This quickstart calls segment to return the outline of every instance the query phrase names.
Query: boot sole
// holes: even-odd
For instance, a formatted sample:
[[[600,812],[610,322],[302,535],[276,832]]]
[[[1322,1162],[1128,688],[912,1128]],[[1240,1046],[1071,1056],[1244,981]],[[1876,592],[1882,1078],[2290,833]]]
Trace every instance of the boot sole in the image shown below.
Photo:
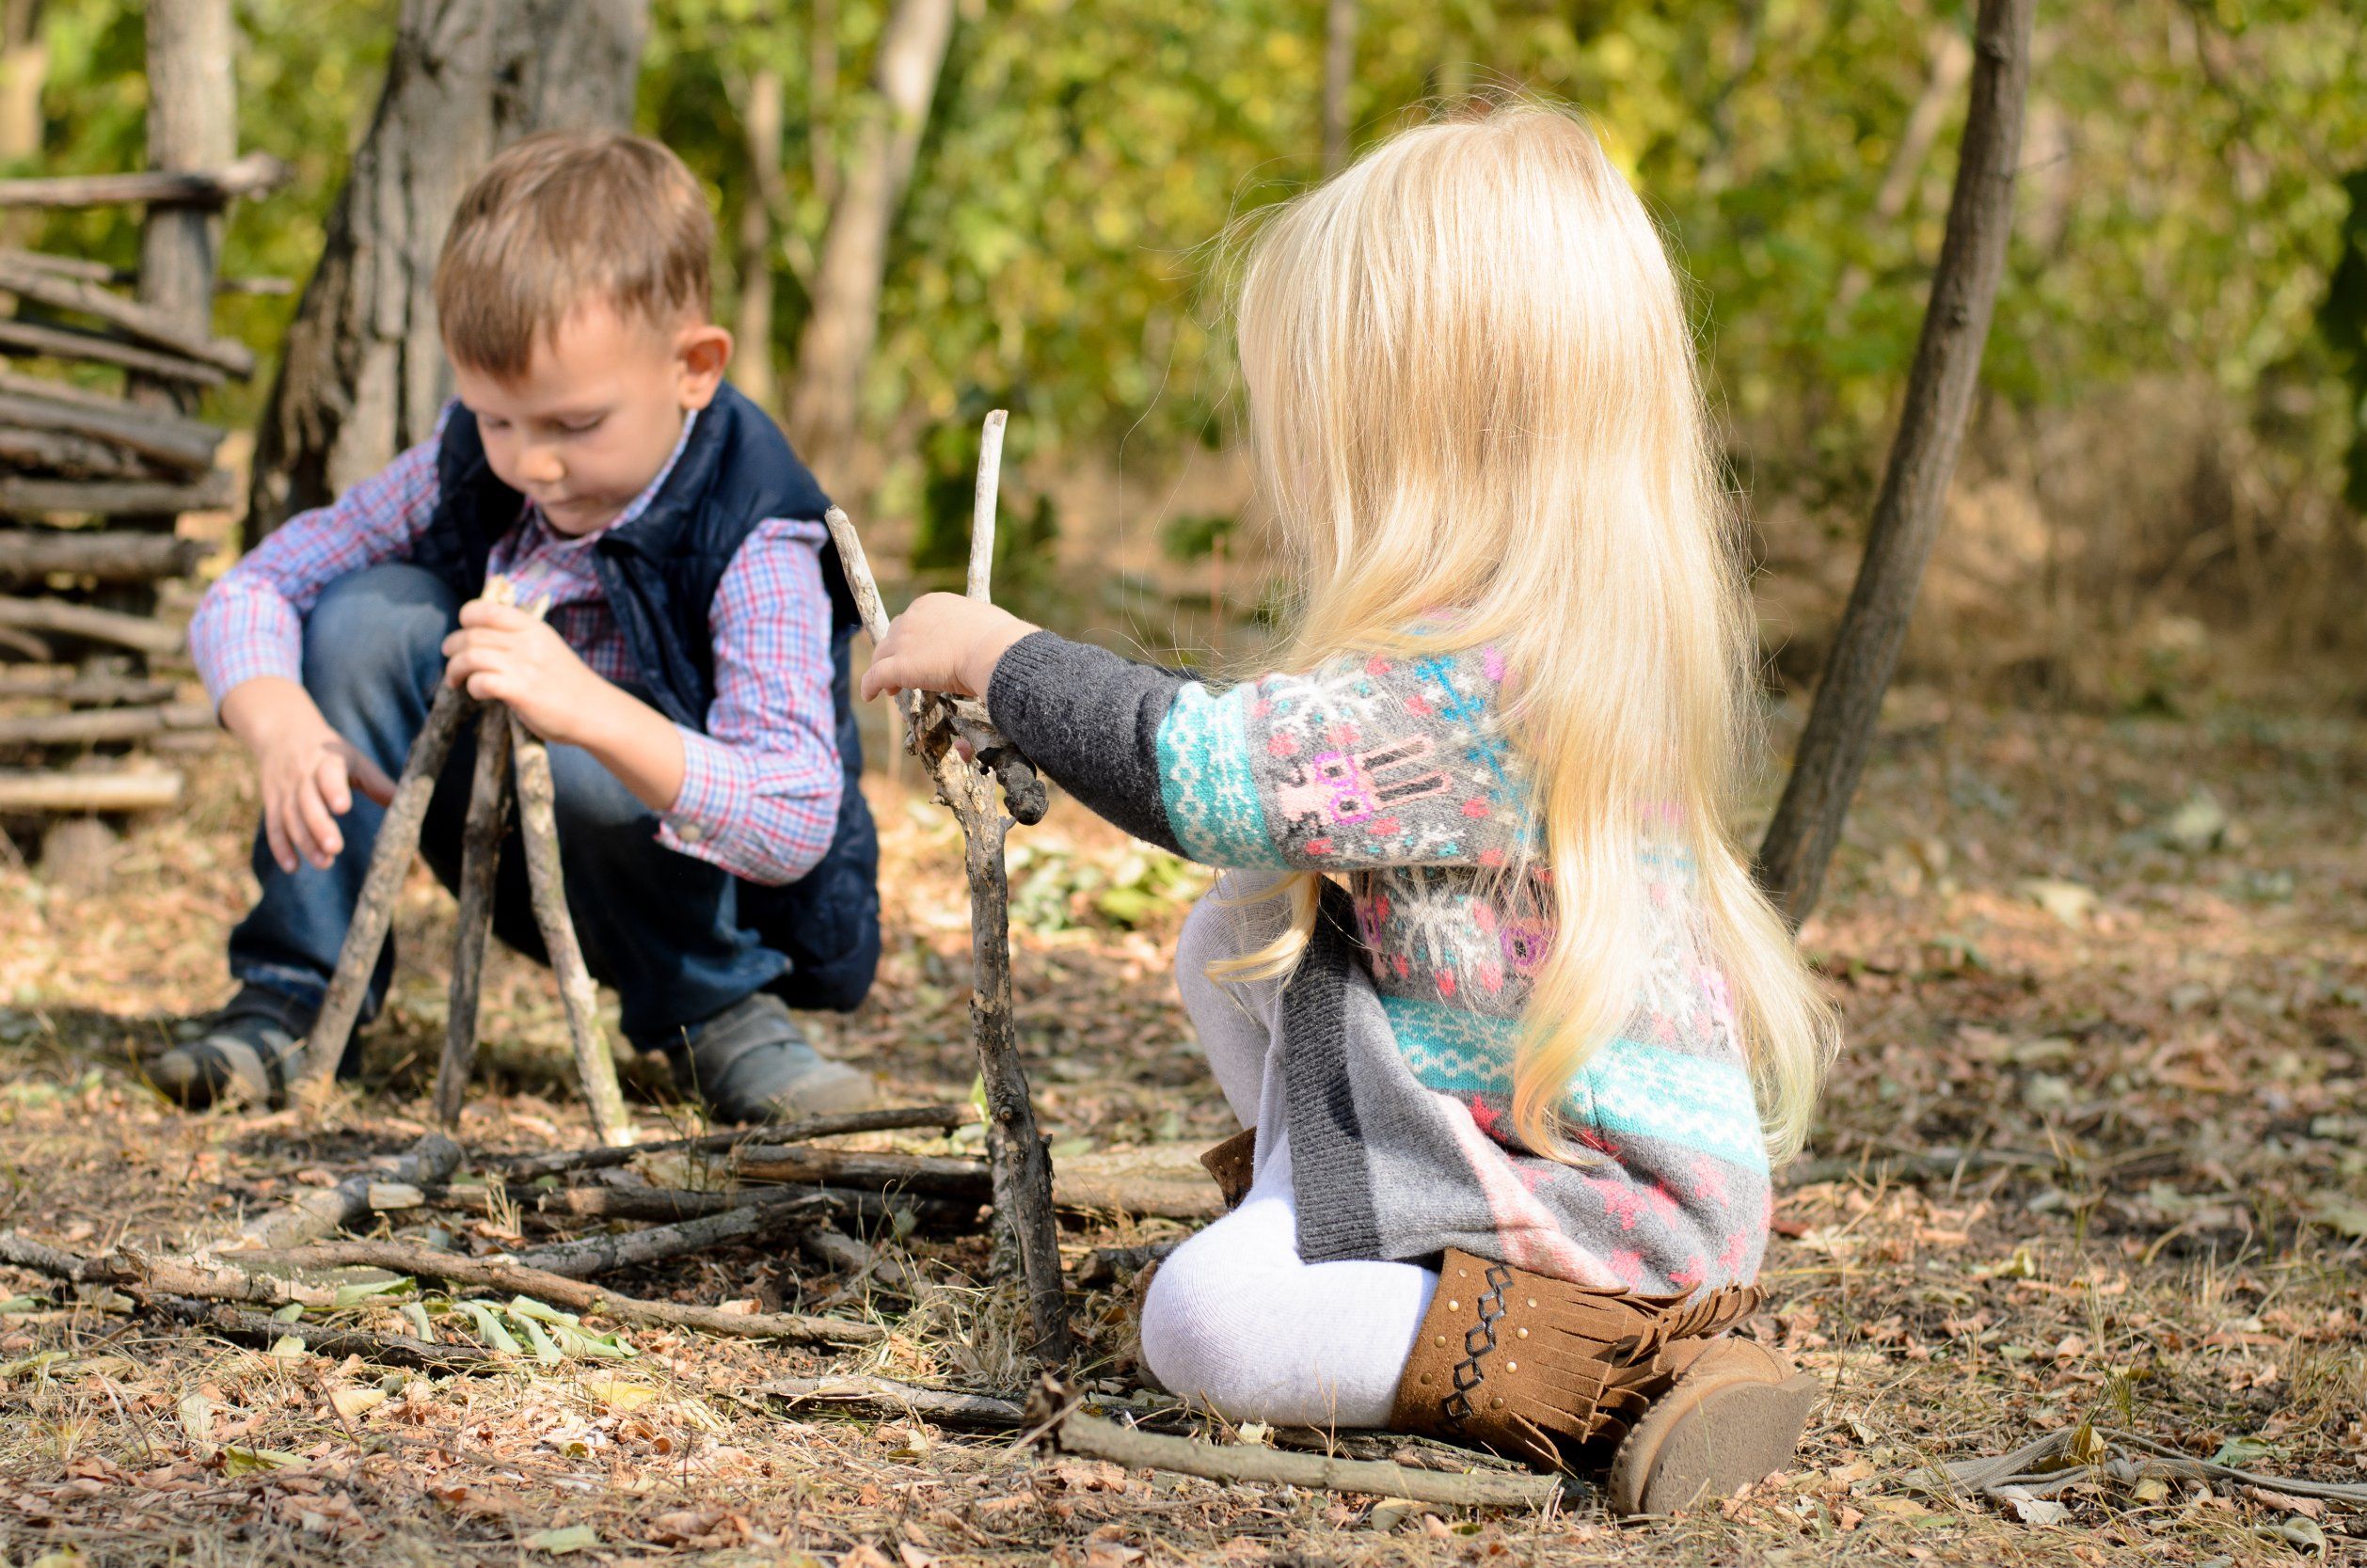
[[[1709,1498],[1721,1498],[1789,1465],[1821,1387],[1811,1374],[1796,1373],[1780,1381],[1715,1372],[1698,1384],[1680,1383],[1639,1421],[1620,1446],[1605,1481],[1608,1505],[1615,1515],[1672,1514]]]

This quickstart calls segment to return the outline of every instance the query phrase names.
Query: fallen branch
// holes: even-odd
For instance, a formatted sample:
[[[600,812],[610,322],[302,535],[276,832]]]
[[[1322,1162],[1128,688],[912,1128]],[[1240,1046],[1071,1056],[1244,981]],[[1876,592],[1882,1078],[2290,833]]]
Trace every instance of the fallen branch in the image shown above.
[[[886,1337],[879,1325],[795,1314],[729,1313],[716,1308],[622,1296],[584,1282],[504,1259],[466,1258],[414,1243],[395,1242],[336,1242],[296,1251],[242,1256],[242,1263],[294,1269],[359,1267],[526,1295],[548,1304],[627,1323],[694,1329],[729,1337],[782,1339],[813,1344],[849,1346],[875,1344]]]
[[[787,1147],[758,1147],[736,1150],[731,1166],[734,1176],[745,1180],[898,1190],[985,1202],[993,1200],[993,1178],[986,1163],[967,1158]]]
[[[1389,1460],[1358,1460],[1250,1445],[1217,1446],[1197,1438],[1146,1433],[1071,1408],[1049,1421],[1043,1436],[1056,1450],[1110,1462],[1127,1468],[1163,1469],[1229,1483],[1284,1485],[1396,1497],[1446,1506],[1539,1508],[1571,1500],[1579,1490],[1563,1476],[1485,1471],[1456,1474],[1409,1466]]]
[[[437,1132],[425,1134],[385,1170],[349,1177],[331,1189],[310,1191],[285,1207],[250,1221],[241,1231],[241,1242],[248,1247],[285,1248],[330,1235],[371,1214],[370,1191],[373,1186],[391,1182],[423,1188],[446,1181],[463,1158],[460,1147]]]
[[[802,1198],[794,1201],[738,1206],[711,1215],[641,1229],[579,1239],[516,1254],[516,1264],[574,1279],[584,1279],[715,1247],[734,1241],[754,1240],[818,1223],[831,1207],[825,1199]]]
[[[1118,1283],[1162,1260],[1181,1243],[1180,1239],[1140,1245],[1094,1248],[1078,1267],[1075,1276],[1079,1287],[1093,1288]]]
[[[927,1198],[900,1200],[880,1193],[841,1188],[743,1187],[723,1192],[675,1188],[585,1186],[546,1190],[489,1185],[446,1187],[429,1196],[437,1206],[491,1214],[497,1192],[503,1200],[538,1214],[564,1214],[574,1218],[668,1223],[699,1218],[735,1209],[783,1203],[819,1203],[834,1217],[869,1227],[891,1222],[898,1212],[909,1212],[917,1224],[942,1226],[976,1215],[977,1205]]]
[[[791,1407],[820,1405],[877,1419],[920,1416],[936,1424],[976,1430],[1015,1430],[1027,1425],[1025,1403],[1015,1399],[923,1387],[866,1375],[780,1379],[758,1385],[754,1391],[783,1401]]]
[[[477,1347],[450,1345],[405,1336],[383,1334],[302,1322],[289,1322],[241,1311],[228,1305],[159,1293],[147,1298],[150,1307],[180,1322],[210,1330],[236,1343],[269,1349],[286,1338],[297,1338],[312,1353],[336,1359],[352,1354],[373,1363],[434,1370],[488,1370],[512,1365],[510,1358]]]
[[[557,1153],[499,1157],[484,1163],[516,1183],[546,1177],[620,1166],[643,1157],[685,1153],[726,1153],[743,1145],[794,1143],[810,1139],[850,1133],[926,1129],[949,1131],[977,1120],[977,1112],[966,1104],[944,1104],[818,1115],[795,1120],[627,1148],[608,1147]]]
[[[2052,1432],[2006,1455],[1948,1463],[1943,1469],[1952,1483],[1993,1498],[2010,1491],[2026,1497],[2042,1496],[2091,1480],[2104,1479],[2128,1484],[2146,1479],[2215,1481],[2272,1490],[2291,1496],[2367,1508],[2367,1483],[2317,1481],[2277,1477],[2199,1459],[2135,1433],[2077,1424]],[[2089,1439],[2107,1449],[2116,1447],[2133,1450],[2137,1457],[2119,1454],[2079,1455],[2076,1450]]]

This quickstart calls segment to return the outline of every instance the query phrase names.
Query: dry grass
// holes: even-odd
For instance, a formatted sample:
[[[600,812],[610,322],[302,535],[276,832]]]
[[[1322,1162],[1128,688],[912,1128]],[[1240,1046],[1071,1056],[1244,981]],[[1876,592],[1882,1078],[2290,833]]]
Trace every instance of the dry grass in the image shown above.
[[[2367,729],[2332,723],[2038,721],[1957,712],[1901,695],[1827,911],[1806,935],[1848,1004],[1851,1033],[1816,1153],[1830,1158],[1942,1147],[1980,1151],[1958,1171],[1904,1184],[1876,1167],[1787,1193],[1759,1323],[1833,1386],[1798,1468],[1698,1518],[1623,1528],[1589,1511],[1549,1519],[1463,1518],[1040,1458],[910,1423],[783,1419],[738,1397],[757,1380],[823,1366],[811,1353],[636,1332],[634,1361],[437,1380],[232,1348],[88,1303],[0,1315],[0,1559],[73,1550],[90,1562],[541,1561],[544,1532],[590,1528],[580,1559],[912,1565],[934,1561],[1336,1563],[2264,1562],[2293,1558],[2317,1534],[2330,1560],[2359,1560],[2367,1523],[2258,1497],[2095,1486],[2069,1493],[2070,1522],[2038,1528],[1934,1485],[1931,1463],[2005,1450],[2042,1430],[2095,1418],[2206,1456],[2233,1442],[2258,1470],[2353,1480],[2367,1435],[2361,1237],[2367,1234],[2367,862],[2354,804],[2367,773]],[[373,1038],[370,1085],[325,1129],[282,1117],[172,1115],[138,1084],[135,1057],[223,991],[219,937],[245,901],[243,787],[227,763],[210,768],[192,811],[128,839],[108,894],[76,897],[18,868],[0,875],[0,1224],[67,1244],[187,1243],[414,1133],[441,1007],[446,900],[422,880],[405,895],[404,980]],[[1117,930],[1095,907],[1123,846],[1069,808],[1021,836],[1020,1012],[1049,1131],[1085,1144],[1212,1140],[1227,1129],[1174,1010],[1162,955],[1189,883],[1120,876],[1154,906],[1142,930]],[[894,928],[879,994],[834,1041],[914,1096],[965,1091],[963,925],[951,826],[882,789]],[[1015,1299],[989,1283],[982,1243],[912,1239],[918,1301],[875,1290],[866,1306],[897,1331],[883,1348],[834,1365],[989,1387],[1013,1376]],[[463,1131],[477,1147],[542,1146],[583,1135],[565,1091],[564,1029],[543,976],[505,958],[487,979],[487,1079]],[[838,1283],[798,1258],[723,1252],[630,1278],[639,1292],[812,1306]],[[1083,1302],[1097,1380],[1130,1385],[1131,1298],[1121,1288]],[[0,1298],[40,1282],[0,1273]],[[1136,1236],[1076,1231],[1076,1247]]]

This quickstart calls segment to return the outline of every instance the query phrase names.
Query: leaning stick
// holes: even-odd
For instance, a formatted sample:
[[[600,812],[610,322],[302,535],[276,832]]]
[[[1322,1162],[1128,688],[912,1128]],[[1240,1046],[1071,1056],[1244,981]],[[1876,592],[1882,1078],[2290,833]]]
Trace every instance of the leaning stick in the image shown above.
[[[933,722],[926,733],[913,723],[914,705],[909,692],[897,698],[906,721],[907,744],[929,769],[940,800],[953,810],[963,830],[973,930],[974,985],[971,1002],[973,1038],[987,1101],[988,1153],[995,1212],[1015,1244],[1029,1301],[1035,1354],[1047,1361],[1065,1360],[1072,1349],[1058,1249],[1050,1158],[1037,1127],[1012,1023],[1009,936],[1009,889],[1003,845],[1011,821],[999,807],[993,786],[961,759],[945,724]],[[988,596],[1003,418],[991,415],[982,442],[968,587],[972,597]],[[889,626],[859,537],[844,512],[833,507],[825,516],[859,610],[875,643],[886,637]]]
[[[472,787],[464,834],[453,964],[450,985],[447,1031],[435,1089],[434,1107],[438,1125],[456,1129],[477,1051],[481,984],[494,907],[499,857],[509,812],[512,737],[507,712],[502,705],[490,705],[480,713]]]
[[[596,993],[568,911],[557,839],[554,784],[547,746],[529,732],[514,714],[509,714],[519,811],[533,911],[560,989],[580,1080],[600,1140],[614,1147],[633,1143],[633,1128],[625,1108],[614,1067],[596,1012]]]
[[[462,721],[478,705],[456,688],[439,684],[420,735],[414,744],[380,825],[363,886],[320,1011],[310,1033],[299,1085],[299,1097],[315,1105],[326,1096],[346,1047],[392,920],[393,906],[418,844],[429,802]]]

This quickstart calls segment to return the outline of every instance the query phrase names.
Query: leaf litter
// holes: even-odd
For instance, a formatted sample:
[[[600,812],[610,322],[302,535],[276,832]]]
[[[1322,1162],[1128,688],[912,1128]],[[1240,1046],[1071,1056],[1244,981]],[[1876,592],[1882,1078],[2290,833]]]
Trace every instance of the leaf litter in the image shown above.
[[[489,1376],[433,1375],[235,1346],[0,1272],[0,1551],[9,1562],[667,1560],[834,1564],[1794,1561],[2264,1562],[2358,1555],[2367,1526],[2355,1512],[2268,1485],[2121,1476],[2080,1434],[2111,1429],[2271,1481],[2353,1481],[2367,1443],[2367,858],[2352,804],[2367,776],[2367,726],[2334,721],[2040,720],[1957,713],[1884,739],[1807,945],[1845,1006],[1849,1038],[1809,1160],[1787,1175],[1755,1333],[1784,1346],[1832,1390],[1792,1470],[1681,1521],[1621,1528],[1587,1508],[1530,1519],[1211,1481],[1008,1450],[1008,1439],[805,1408],[792,1420],[748,1391],[772,1377],[846,1372],[1000,1392],[1020,1386],[1024,1309],[978,1237],[871,1236],[901,1267],[850,1283],[802,1253],[721,1249],[620,1275],[634,1294],[780,1310],[855,1309],[893,1329],[884,1344],[844,1354],[644,1329],[599,1334],[542,1303],[424,1294],[400,1282],[347,1287],[305,1319],[499,1348],[511,1358]],[[441,1030],[450,901],[421,873],[397,911],[405,965],[370,1044],[366,1084],[316,1126],[287,1113],[180,1116],[141,1086],[137,1062],[171,1043],[174,1020],[221,999],[221,934],[244,909],[247,785],[223,762],[200,768],[187,811],[134,831],[104,895],[63,898],[21,868],[0,878],[0,1227],[82,1250],[192,1245],[416,1138]],[[1014,842],[1017,1014],[1044,1126],[1064,1150],[1214,1141],[1232,1129],[1190,1045],[1167,974],[1175,925],[1206,878],[1062,809]],[[891,924],[878,992],[858,1015],[818,1022],[826,1044],[919,1101],[967,1094],[967,939],[957,831],[945,814],[875,779]],[[528,1151],[580,1142],[557,998],[533,966],[497,952],[485,976],[485,1055],[461,1135],[472,1151]],[[1077,1301],[1088,1386],[1109,1397],[1142,1385],[1132,1328],[1142,1275],[1125,1268]],[[406,1207],[386,1217],[398,1234],[493,1250],[563,1234],[564,1216]],[[2060,1468],[1992,1498],[1949,1484],[1945,1466],[2010,1452],[2062,1433]],[[1184,1233],[1155,1220],[1070,1230],[1070,1259]],[[972,1148],[973,1132],[850,1140],[921,1153]],[[698,1130],[685,1106],[644,1106],[651,1135]],[[627,1082],[662,1101],[663,1075],[634,1066]]]

